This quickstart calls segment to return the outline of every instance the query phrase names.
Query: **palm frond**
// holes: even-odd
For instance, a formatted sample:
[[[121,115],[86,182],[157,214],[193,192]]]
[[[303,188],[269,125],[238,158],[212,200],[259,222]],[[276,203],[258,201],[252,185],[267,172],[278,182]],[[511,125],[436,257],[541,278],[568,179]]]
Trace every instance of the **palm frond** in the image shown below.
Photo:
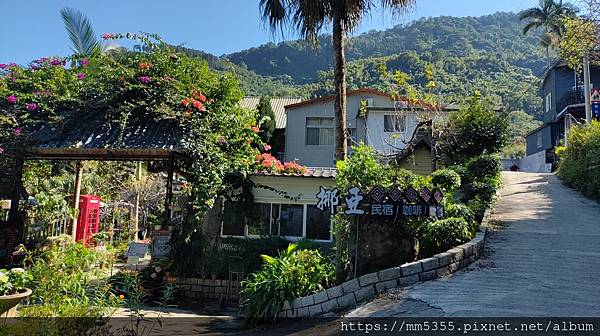
[[[532,29],[536,29],[544,25],[542,22],[538,21],[530,21],[524,26],[522,30],[523,34],[524,35],[528,34]]]
[[[90,21],[82,12],[72,8],[66,7],[61,10],[60,12],[70,39],[73,44],[71,48],[74,53],[80,56],[88,56],[100,51],[100,44],[95,34]]]

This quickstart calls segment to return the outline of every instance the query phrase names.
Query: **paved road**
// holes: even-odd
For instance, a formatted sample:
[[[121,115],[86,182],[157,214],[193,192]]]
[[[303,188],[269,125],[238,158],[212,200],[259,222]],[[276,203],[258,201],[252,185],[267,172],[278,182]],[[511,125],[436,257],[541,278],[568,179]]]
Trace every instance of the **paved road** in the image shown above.
[[[456,316],[460,317],[489,316],[600,316],[600,205],[563,185],[555,176],[550,174],[506,173],[500,199],[492,218],[495,226],[488,239],[486,256],[469,269],[438,280],[417,284],[412,287],[385,295],[351,312],[349,316]]]

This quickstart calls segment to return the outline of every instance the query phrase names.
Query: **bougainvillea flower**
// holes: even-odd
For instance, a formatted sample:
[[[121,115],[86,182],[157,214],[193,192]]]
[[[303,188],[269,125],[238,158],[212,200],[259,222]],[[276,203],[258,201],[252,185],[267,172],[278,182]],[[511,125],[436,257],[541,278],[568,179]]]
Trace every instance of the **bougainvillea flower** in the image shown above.
[[[67,63],[63,60],[59,59],[52,59],[50,62],[50,64],[54,66],[64,65]]]
[[[0,63],[0,69],[4,69],[8,66],[6,64]]]
[[[148,76],[141,76],[138,78],[140,82],[146,84],[150,82],[151,80],[152,79]]]
[[[187,99],[182,99],[181,102],[182,105],[187,107],[188,105],[189,107],[189,100]]]
[[[4,151],[4,148],[0,147],[0,154],[4,153],[5,149]]]
[[[17,97],[13,95],[11,95],[7,97],[7,99],[8,103],[13,104],[17,102]]]
[[[36,103],[29,103],[27,104],[26,105],[26,109],[30,111],[33,111],[37,109],[37,107],[38,107]]]
[[[206,102],[207,99],[206,98],[201,92],[195,92],[193,95],[193,97],[203,103]]]
[[[104,39],[112,39],[113,37],[113,35],[108,33],[104,33],[100,36]]]
[[[85,67],[86,66],[89,64],[89,60],[86,58],[85,58],[81,60],[80,63],[81,65]]]
[[[17,136],[21,135],[22,131],[22,129],[20,128],[15,128],[14,130],[13,128],[13,133],[16,137]]]
[[[76,76],[78,80],[83,80],[85,78],[85,74],[83,73],[78,73]]]
[[[267,145],[263,145],[265,146],[263,147],[265,151],[267,151],[271,150],[272,147],[270,145],[266,144]]]
[[[194,100],[193,102],[193,106],[199,110],[200,111],[204,110],[204,106],[203,105],[200,101]]]
[[[251,128],[253,132],[258,133],[260,132],[260,129],[256,126],[252,126]]]
[[[153,65],[151,63],[147,62],[141,62],[139,65],[140,69],[145,70],[150,69]]]

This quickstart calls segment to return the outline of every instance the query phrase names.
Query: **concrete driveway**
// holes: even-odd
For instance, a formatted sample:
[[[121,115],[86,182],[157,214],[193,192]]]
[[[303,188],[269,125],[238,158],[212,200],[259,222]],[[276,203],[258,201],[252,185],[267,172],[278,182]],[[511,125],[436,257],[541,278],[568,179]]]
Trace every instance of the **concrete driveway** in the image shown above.
[[[494,227],[488,238],[485,257],[468,269],[438,280],[417,284],[408,288],[383,295],[351,312],[348,316],[354,317],[423,316],[481,317],[490,316],[500,317],[513,316],[578,316],[583,317],[600,316],[600,204],[584,197],[563,185],[555,175],[508,172],[503,175],[504,185],[492,219]]]

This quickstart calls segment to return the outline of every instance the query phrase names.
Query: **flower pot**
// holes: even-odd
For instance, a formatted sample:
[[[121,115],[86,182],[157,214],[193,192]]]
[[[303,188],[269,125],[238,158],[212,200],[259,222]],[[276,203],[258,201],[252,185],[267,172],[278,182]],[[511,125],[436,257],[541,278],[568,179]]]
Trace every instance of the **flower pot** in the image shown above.
[[[24,299],[30,296],[32,292],[31,289],[26,288],[24,292],[15,294],[9,295],[0,296],[0,317],[17,317],[17,308],[19,303]]]

